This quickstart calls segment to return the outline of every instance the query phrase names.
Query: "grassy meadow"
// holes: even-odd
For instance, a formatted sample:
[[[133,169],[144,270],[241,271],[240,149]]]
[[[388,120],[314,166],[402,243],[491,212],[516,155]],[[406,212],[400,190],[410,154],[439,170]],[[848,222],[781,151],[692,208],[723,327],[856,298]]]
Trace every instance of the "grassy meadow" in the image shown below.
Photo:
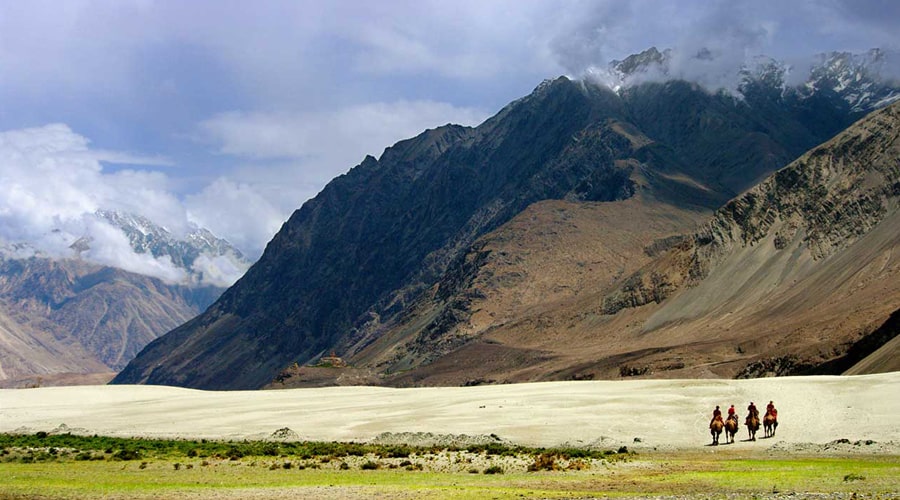
[[[900,457],[879,455],[814,457],[741,451],[730,452],[725,448],[636,454],[624,448],[615,450],[551,449],[508,446],[501,443],[464,447],[420,447],[350,443],[131,439],[38,434],[26,435],[0,434],[0,499],[21,498],[300,498],[309,497],[356,498],[568,498],[605,496],[718,495],[732,493],[748,497],[774,493],[856,493],[871,496],[885,496],[900,493]]]

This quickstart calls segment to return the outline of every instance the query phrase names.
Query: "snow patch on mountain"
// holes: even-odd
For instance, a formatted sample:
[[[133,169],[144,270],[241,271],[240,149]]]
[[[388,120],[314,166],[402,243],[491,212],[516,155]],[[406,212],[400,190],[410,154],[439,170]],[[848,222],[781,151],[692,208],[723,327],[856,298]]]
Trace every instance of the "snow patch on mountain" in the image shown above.
[[[788,62],[761,55],[736,60],[712,50],[702,49],[690,55],[671,49],[660,51],[655,46],[642,52],[611,62],[605,67],[589,67],[582,78],[607,86],[616,92],[647,82],[661,82],[678,79],[694,82],[712,92],[725,92],[741,99],[752,84],[762,84],[783,93],[796,92],[803,99],[815,94],[830,93],[843,100],[852,112],[865,112],[880,108],[900,99],[900,53],[875,48],[864,53],[836,52],[820,54],[805,62]]]

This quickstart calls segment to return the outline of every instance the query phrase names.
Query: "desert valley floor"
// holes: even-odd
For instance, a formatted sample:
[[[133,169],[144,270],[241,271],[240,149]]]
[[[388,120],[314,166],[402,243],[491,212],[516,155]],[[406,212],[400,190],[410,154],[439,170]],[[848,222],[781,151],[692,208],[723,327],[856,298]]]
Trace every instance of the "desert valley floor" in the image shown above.
[[[399,440],[420,445],[447,435],[488,436],[511,443],[533,446],[626,446],[636,449],[679,449],[704,446],[710,442],[707,427],[713,406],[735,404],[742,416],[751,400],[763,409],[770,399],[778,406],[780,425],[774,438],[747,443],[747,431],[742,425],[735,447],[801,447],[810,444],[824,445],[840,440],[865,444],[868,452],[898,453],[900,442],[900,372],[872,375],[768,378],[751,380],[645,380],[558,382],[468,387],[397,389],[373,387],[345,387],[260,391],[209,392],[157,386],[90,386],[0,390],[0,433],[65,432],[122,436],[245,439],[289,438],[294,440],[345,441]]]

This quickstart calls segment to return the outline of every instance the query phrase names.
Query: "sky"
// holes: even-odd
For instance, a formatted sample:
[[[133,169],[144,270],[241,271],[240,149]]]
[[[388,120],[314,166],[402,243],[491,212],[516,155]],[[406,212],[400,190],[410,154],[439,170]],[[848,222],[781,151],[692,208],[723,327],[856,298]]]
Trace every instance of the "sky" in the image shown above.
[[[72,240],[89,234],[96,242],[88,258],[173,281],[184,278],[166,260],[132,253],[120,236],[90,215],[100,208],[140,213],[182,236],[193,226],[206,227],[255,259],[293,211],[319,192],[328,181],[398,141],[447,123],[475,126],[513,100],[526,95],[544,79],[565,75],[576,78],[652,46],[691,53],[712,47],[723,61],[736,66],[759,54],[792,61],[830,50],[860,52],[875,47],[899,50],[900,2],[885,0],[718,1],[714,0],[500,0],[412,1],[298,0],[292,1],[166,0],[0,0],[0,242],[27,242],[48,255],[65,255]],[[234,281],[241,269],[218,269],[222,285]]]

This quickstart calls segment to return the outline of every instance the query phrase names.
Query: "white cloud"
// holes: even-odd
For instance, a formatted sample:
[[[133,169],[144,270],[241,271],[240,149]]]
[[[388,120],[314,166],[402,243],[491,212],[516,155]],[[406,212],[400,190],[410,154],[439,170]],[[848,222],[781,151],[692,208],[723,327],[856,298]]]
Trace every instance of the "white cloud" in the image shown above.
[[[244,266],[236,264],[236,259],[232,256],[228,255],[212,256],[204,254],[197,257],[192,265],[192,269],[199,278],[201,283],[224,288],[232,285],[246,270]]]
[[[31,250],[54,257],[73,257],[77,253],[69,246],[81,238],[90,239],[90,248],[81,253],[81,257],[94,262],[160,278],[169,282],[182,282],[188,277],[185,271],[176,267],[169,258],[154,258],[151,254],[135,253],[123,232],[97,217],[94,212],[101,209],[140,214],[166,227],[175,235],[184,235],[190,227],[186,212],[180,201],[167,190],[168,180],[164,174],[157,172],[123,170],[113,173],[104,173],[101,161],[126,159],[130,163],[143,163],[144,158],[129,154],[91,150],[87,139],[61,123],[42,127],[0,132],[0,238],[9,244],[26,243]],[[221,272],[214,278],[221,283],[228,268],[220,263]],[[153,157],[149,164],[168,164],[167,160]],[[26,248],[20,248],[15,254],[22,256]]]
[[[254,259],[258,258],[267,242],[273,237],[287,217],[290,211],[277,206],[264,196],[253,186],[247,183],[241,183],[225,178],[219,178],[200,192],[186,197],[185,204],[188,210],[188,218],[200,227],[204,227],[219,235],[226,235],[229,242],[241,249]],[[287,185],[286,190],[292,189]]]
[[[155,257],[148,253],[136,253],[132,248],[128,239],[121,230],[109,224],[85,214],[84,220],[84,232],[92,239],[89,250],[82,254],[82,258],[104,265],[118,268],[131,272],[156,277],[170,283],[183,283],[188,277],[185,271],[175,266],[169,256]]]

